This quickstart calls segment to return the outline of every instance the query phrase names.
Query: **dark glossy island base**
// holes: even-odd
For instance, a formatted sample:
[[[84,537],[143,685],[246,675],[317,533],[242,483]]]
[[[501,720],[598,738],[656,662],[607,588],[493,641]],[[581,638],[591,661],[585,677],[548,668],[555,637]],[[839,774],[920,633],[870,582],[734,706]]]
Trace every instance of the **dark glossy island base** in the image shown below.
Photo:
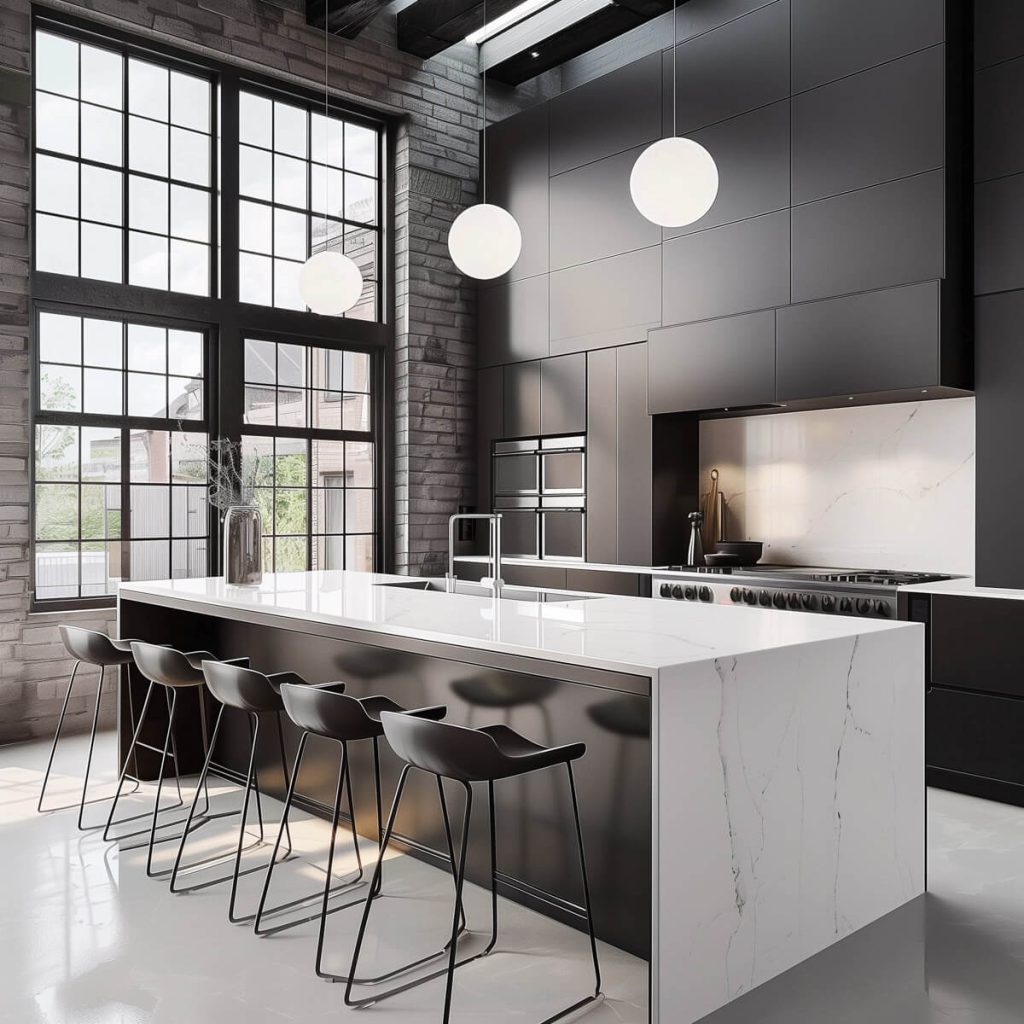
[[[326,635],[320,626],[308,632],[146,604],[121,598],[120,634],[189,650],[206,649],[222,657],[248,656],[261,672],[296,671],[311,682],[343,680],[354,697],[384,694],[408,707],[446,703],[449,721],[471,727],[500,722],[545,745],[584,741],[588,748],[577,777],[598,937],[632,953],[649,958],[651,935],[651,765],[649,680],[593,670],[594,682],[549,676],[552,665],[518,658],[516,670],[471,662],[474,652],[461,649],[455,659]],[[582,894],[573,846],[572,813],[568,788],[562,773],[544,772],[496,784],[500,888],[505,896],[582,928]],[[403,846],[414,855],[445,865],[445,843],[434,779],[414,772],[396,825]],[[329,817],[337,783],[338,747],[311,736],[297,787],[297,803],[321,817]],[[236,781],[244,781],[250,737],[245,715],[227,711],[214,755],[220,773]],[[358,832],[377,838],[371,744],[363,741],[350,747]],[[177,741],[183,772],[197,773],[202,761],[202,739],[198,705],[193,698],[181,706]],[[265,726],[256,753],[262,791],[283,799],[285,788],[274,732]],[[486,813],[476,813],[469,853],[469,879],[486,886],[489,878]],[[382,742],[382,777],[385,815],[402,766]],[[156,746],[162,742],[167,710],[154,701],[144,739]],[[294,755],[299,733],[285,717],[283,724],[289,763]],[[149,753],[140,764],[140,774],[155,778],[160,756]],[[452,788],[449,801],[456,829],[462,818],[461,796]],[[136,708],[145,696],[144,683],[133,671],[131,689]],[[121,714],[121,756],[128,747],[126,704]]]

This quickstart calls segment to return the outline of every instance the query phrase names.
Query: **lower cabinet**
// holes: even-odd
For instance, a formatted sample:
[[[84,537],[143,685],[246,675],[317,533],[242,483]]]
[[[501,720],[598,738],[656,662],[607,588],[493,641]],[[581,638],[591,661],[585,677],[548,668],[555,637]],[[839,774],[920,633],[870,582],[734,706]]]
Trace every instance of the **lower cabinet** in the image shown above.
[[[637,573],[569,567],[567,571],[566,588],[575,591],[585,591],[613,596],[650,597],[651,577],[648,573]]]
[[[527,565],[511,563],[502,563],[502,576],[506,585],[513,586],[523,586],[554,589],[565,589],[567,570],[562,566]]]

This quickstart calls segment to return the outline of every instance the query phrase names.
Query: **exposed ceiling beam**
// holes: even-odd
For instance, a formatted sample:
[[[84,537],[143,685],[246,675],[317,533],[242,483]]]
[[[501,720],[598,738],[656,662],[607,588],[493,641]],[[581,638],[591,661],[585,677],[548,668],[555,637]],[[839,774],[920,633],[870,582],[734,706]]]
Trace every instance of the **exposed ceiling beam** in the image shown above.
[[[329,0],[329,32],[348,38],[354,38],[383,10],[389,5],[390,0]],[[324,0],[306,0],[305,11],[307,24],[323,29],[328,3]]]
[[[425,58],[434,56],[461,41],[484,26],[484,3],[480,0],[417,0],[397,13],[397,41],[399,49]],[[487,21],[493,21],[519,5],[522,0],[486,0]]]

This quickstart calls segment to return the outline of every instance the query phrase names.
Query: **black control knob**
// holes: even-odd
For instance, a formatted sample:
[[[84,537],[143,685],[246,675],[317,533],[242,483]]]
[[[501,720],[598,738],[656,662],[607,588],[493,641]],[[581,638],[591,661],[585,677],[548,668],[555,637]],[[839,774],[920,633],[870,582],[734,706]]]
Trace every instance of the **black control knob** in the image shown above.
[[[870,599],[862,598],[858,598],[856,601],[856,610],[859,615],[867,615],[871,613],[873,609],[873,603]]]
[[[684,594],[685,599],[691,601],[696,599],[696,587],[689,585],[685,587]]]
[[[799,609],[801,603],[799,595],[795,593],[790,593],[788,596],[788,607],[795,610]]]
[[[776,609],[785,609],[786,605],[786,595],[782,592],[777,592],[773,598],[773,604]]]
[[[759,604],[764,607],[770,606],[771,602],[771,595],[767,590],[763,590],[759,593],[758,598]]]
[[[816,610],[818,606],[818,599],[816,595],[812,594],[803,594],[801,600],[801,602],[804,608],[811,611]]]
[[[890,617],[890,606],[883,600],[878,600],[875,606],[875,610],[878,615],[882,617]]]
[[[852,612],[853,606],[851,599],[847,597],[845,597],[839,600],[839,611],[843,614],[848,614]]]
[[[757,595],[753,590],[745,589],[743,592],[743,599],[747,605],[753,605],[757,603]]]
[[[709,586],[703,586],[699,588],[698,595],[700,601],[705,602],[711,602],[713,596]]]
[[[681,600],[683,597],[683,589],[681,585],[677,584],[672,587],[672,596],[674,599]]]
[[[741,602],[744,598],[744,591],[738,587],[733,587],[730,591],[730,599],[735,603]]]
[[[828,612],[830,613],[834,611],[836,606],[836,599],[831,595],[824,595],[821,600],[821,607],[824,612]]]
[[[660,593],[661,597],[669,598],[672,594],[672,585],[667,583],[663,583],[660,587]]]

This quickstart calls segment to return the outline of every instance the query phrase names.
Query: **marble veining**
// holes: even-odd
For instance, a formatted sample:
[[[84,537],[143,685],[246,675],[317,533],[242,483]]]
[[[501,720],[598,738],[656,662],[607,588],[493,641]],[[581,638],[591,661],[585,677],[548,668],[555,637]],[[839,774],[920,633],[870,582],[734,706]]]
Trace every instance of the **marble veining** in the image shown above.
[[[701,429],[701,460],[703,487],[713,466],[720,470],[720,487],[727,500],[727,532],[732,537],[765,540],[764,562],[896,569],[971,574],[974,564],[975,433],[973,397],[912,403],[807,411],[704,422]]]

